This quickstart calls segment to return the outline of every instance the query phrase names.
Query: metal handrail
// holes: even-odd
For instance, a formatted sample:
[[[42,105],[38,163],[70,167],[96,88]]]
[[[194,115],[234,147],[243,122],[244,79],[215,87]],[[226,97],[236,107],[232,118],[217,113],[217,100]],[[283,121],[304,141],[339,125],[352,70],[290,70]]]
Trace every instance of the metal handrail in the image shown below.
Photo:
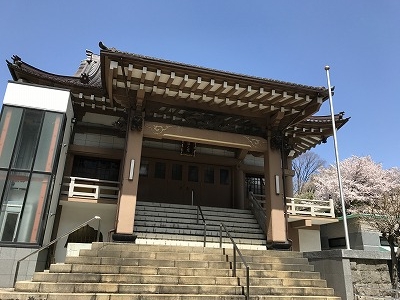
[[[234,259],[233,266],[233,272],[232,277],[236,277],[236,250],[239,255],[242,261],[246,268],[246,295],[245,293],[246,300],[249,300],[250,296],[250,291],[249,276],[250,278],[249,271],[249,267],[247,263],[233,238],[226,227],[224,223],[220,223],[220,248],[222,248],[222,229],[223,227],[227,235],[230,239],[233,245],[233,261]]]
[[[256,199],[254,194],[250,191],[249,194],[249,198],[251,210],[261,228],[266,236],[267,236],[267,230],[266,232],[267,224],[267,217],[264,210],[257,199]]]
[[[14,288],[17,280],[18,274],[18,273],[21,261],[22,261],[31,256],[41,251],[42,250],[47,248],[55,243],[60,240],[60,239],[65,237],[72,233],[81,228],[89,223],[94,220],[98,220],[97,237],[97,242],[99,241],[100,233],[100,226],[101,218],[98,216],[96,216],[81,224],[70,231],[59,237],[50,242],[46,245],[34,251],[22,258],[17,261],[15,273],[13,282],[13,286]]]
[[[199,215],[201,216],[203,223],[204,228],[203,235],[203,244],[205,248],[206,246],[206,239],[207,229],[207,225],[201,208],[199,204],[197,207],[197,224],[199,224]]]

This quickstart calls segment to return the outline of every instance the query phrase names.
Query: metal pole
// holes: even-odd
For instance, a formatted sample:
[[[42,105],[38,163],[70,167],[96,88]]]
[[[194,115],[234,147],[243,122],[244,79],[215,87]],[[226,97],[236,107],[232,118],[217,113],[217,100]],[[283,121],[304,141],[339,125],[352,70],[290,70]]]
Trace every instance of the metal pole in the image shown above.
[[[330,82],[329,70],[330,68],[329,66],[325,66],[328,87],[329,97],[330,108],[332,123],[333,136],[334,142],[334,146],[336,162],[337,174],[339,187],[339,191],[342,209],[343,219],[343,223],[345,234],[346,249],[350,250],[350,245],[348,233],[347,218],[345,207],[345,203],[344,201],[342,183],[339,162],[339,157],[338,150],[336,133],[336,129],[334,113],[332,97],[332,92]]]
[[[96,241],[99,242],[100,240],[100,236],[101,232],[100,229],[101,229],[100,227],[101,223],[101,219],[99,216],[98,219],[97,234]]]

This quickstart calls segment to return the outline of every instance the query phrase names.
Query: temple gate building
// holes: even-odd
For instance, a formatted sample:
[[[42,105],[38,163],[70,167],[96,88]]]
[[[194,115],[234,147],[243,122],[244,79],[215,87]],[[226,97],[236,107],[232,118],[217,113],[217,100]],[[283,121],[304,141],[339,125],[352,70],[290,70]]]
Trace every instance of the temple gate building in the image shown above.
[[[0,248],[15,251],[20,257],[27,251],[45,244],[94,216],[101,216],[101,236],[103,240],[139,242],[140,237],[135,230],[136,209],[138,202],[164,203],[233,209],[248,209],[251,205],[249,198],[259,196],[266,222],[260,224],[265,233],[265,247],[275,249],[320,250],[319,225],[337,221],[333,215],[298,214],[290,204],[293,194],[291,162],[294,158],[324,142],[333,134],[330,116],[316,116],[321,106],[328,98],[328,90],[323,87],[315,87],[221,71],[124,52],[100,44],[100,55],[88,51],[74,76],[55,75],[31,66],[17,56],[7,63],[12,79],[8,84],[3,103],[0,127],[0,191],[1,195],[0,232]],[[66,257],[65,241],[34,261],[61,261]],[[335,116],[337,130],[348,121],[341,112]]]

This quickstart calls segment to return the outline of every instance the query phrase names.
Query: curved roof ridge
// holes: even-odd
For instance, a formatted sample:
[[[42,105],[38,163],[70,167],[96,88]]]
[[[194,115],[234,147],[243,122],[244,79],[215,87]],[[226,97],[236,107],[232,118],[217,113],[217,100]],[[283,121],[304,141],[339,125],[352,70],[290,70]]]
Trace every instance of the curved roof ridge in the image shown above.
[[[95,73],[90,76],[88,81],[86,81],[80,76],[74,76],[62,75],[51,73],[35,67],[25,62],[19,57],[16,55],[12,56],[13,62],[6,60],[7,65],[14,80],[18,80],[18,76],[16,74],[17,70],[37,76],[48,80],[52,80],[57,82],[82,86],[87,87],[91,87],[100,88],[102,87],[101,83],[100,68],[97,69]],[[78,68],[77,74],[79,72]]]
[[[206,71],[220,73],[232,76],[238,76],[243,77],[249,79],[266,81],[274,84],[278,84],[287,85],[300,88],[309,89],[318,92],[327,93],[323,96],[328,96],[328,89],[324,87],[318,87],[300,84],[279,80],[262,77],[249,75],[245,74],[228,71],[221,70],[197,65],[178,62],[170,60],[153,57],[119,50],[115,48],[109,48],[105,46],[99,41],[99,47],[101,48],[101,52],[120,54],[128,56],[136,57],[141,59],[152,60],[156,62],[178,65],[182,67],[186,67],[193,68],[202,69]]]

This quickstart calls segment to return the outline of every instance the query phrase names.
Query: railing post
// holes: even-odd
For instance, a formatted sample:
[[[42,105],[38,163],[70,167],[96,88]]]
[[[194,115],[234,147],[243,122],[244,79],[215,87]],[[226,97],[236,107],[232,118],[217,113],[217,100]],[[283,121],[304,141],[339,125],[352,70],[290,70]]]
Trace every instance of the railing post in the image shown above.
[[[232,276],[235,277],[236,277],[236,251],[234,243],[233,246],[233,260],[234,258],[233,272]]]
[[[17,261],[16,268],[14,276],[13,285],[14,288],[17,280],[17,278],[18,274],[20,265],[20,261]]]
[[[333,217],[335,217],[334,207],[334,203],[332,198],[329,198],[330,212],[331,217],[335,218]]]
[[[206,247],[206,236],[207,230],[206,226],[207,226],[205,222],[204,225],[204,242],[203,246]]]
[[[220,232],[219,237],[220,239],[219,240],[220,248],[222,248],[222,224],[220,224]]]
[[[250,284],[249,286],[250,279],[249,270],[249,266],[246,266],[246,279],[247,287],[246,300],[249,300],[250,292]]]
[[[100,240],[100,235],[101,231],[100,233],[101,218],[98,219],[97,234],[96,241],[99,242]]]
[[[70,181],[69,188],[68,197],[73,197],[74,192],[75,178],[76,177],[70,177]]]

